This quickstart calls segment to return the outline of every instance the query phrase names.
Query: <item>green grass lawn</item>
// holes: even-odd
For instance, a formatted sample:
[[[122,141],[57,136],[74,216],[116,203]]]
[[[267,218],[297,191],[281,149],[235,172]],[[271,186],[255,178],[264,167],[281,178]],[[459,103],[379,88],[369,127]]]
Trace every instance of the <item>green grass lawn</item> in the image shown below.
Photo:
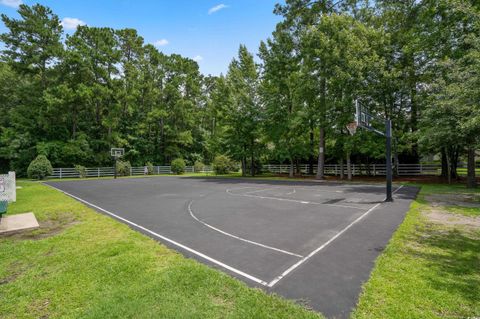
[[[9,214],[33,211],[42,225],[41,229],[7,237],[0,237],[0,318],[308,318],[319,318],[319,315],[274,295],[268,295],[260,290],[250,288],[241,282],[191,259],[186,258],[151,239],[110,218],[97,213],[78,202],[48,187],[35,182],[20,181],[17,202],[9,207]]]
[[[395,234],[383,253],[377,260],[370,279],[366,284],[358,305],[352,316],[354,318],[478,318],[480,314],[480,223],[480,208],[463,207],[460,202],[454,206],[438,206],[428,200],[432,195],[443,196],[455,194],[459,196],[463,195],[480,194],[479,190],[474,191],[465,189],[463,185],[423,185],[418,198],[413,204],[405,220]]]

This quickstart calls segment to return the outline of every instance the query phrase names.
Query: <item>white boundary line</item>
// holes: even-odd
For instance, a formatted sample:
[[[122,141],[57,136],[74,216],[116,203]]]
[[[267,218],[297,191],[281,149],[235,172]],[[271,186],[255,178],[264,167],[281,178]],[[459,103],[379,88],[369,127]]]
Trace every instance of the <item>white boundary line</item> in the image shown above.
[[[287,269],[280,275],[270,282],[266,285],[271,288],[276,284],[282,279],[301,265],[327,246],[345,232],[355,224],[365,217],[367,215],[382,203],[378,203],[348,225],[331,238],[326,242],[306,256],[304,257],[296,263],[291,266]]]
[[[268,283],[260,279],[255,277],[235,268],[221,262],[202,253],[166,237],[152,231],[146,228],[128,220],[113,213],[89,202],[53,186],[48,184],[44,184],[57,190],[81,202],[99,210],[115,218],[135,227],[144,231],[156,237],[168,242],[185,250],[222,267],[231,271],[232,272],[242,276],[264,286],[268,286]]]
[[[303,256],[298,254],[270,246],[266,245],[253,241],[234,235],[217,228],[207,223],[200,219],[194,214],[192,209],[191,206],[193,202],[193,200],[192,199],[188,205],[188,210],[190,214],[191,217],[197,221],[205,226],[210,228],[222,234],[236,239],[242,241],[255,245],[282,253],[302,258]]]
[[[266,285],[271,288],[276,284],[282,279],[297,268],[308,260],[331,243],[345,232],[355,224],[361,220],[371,212],[383,203],[383,202],[376,204],[340,231],[326,242],[306,256],[304,257],[296,263],[291,266],[280,275],[270,282]],[[404,186],[402,185],[396,189],[392,194],[396,193],[399,190]]]

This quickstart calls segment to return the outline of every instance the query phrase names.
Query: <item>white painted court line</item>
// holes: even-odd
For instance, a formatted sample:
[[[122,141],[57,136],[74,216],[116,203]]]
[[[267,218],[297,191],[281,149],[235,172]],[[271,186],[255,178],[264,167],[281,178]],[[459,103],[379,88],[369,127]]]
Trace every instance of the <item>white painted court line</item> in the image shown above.
[[[230,271],[234,273],[249,279],[255,282],[264,286],[268,286],[267,282],[260,279],[221,262],[202,253],[166,237],[152,231],[146,228],[128,220],[113,213],[89,202],[53,186],[52,185],[44,184],[57,190],[79,201],[97,209],[115,218],[135,227],[144,231],[156,237],[172,244],[179,247],[204,259],[209,261]]]
[[[205,222],[197,217],[196,216],[193,212],[191,206],[193,202],[193,200],[189,202],[188,209],[191,217],[202,224],[216,231],[225,235],[236,239],[242,241],[268,249],[276,251],[282,253],[302,258],[303,256],[298,254],[270,246],[266,245],[253,241],[234,235],[217,228]]]
[[[244,194],[250,194],[255,193],[262,192],[270,190],[279,189],[277,188],[267,188],[258,190],[250,191]]]
[[[282,279],[312,257],[327,246],[345,232],[355,224],[365,217],[367,215],[382,203],[378,203],[347,226],[319,247],[290,267],[286,270],[280,275],[270,282],[268,283],[267,287],[272,287],[276,284]]]
[[[372,207],[340,231],[326,242],[306,256],[290,267],[286,270],[280,275],[270,282],[266,285],[271,288],[286,276],[308,260],[320,251],[326,247],[350,228],[354,225],[360,221],[371,212],[383,203],[378,203]],[[395,193],[399,190],[404,186],[402,185],[391,194]]]
[[[236,194],[231,192],[232,189],[226,189],[226,193],[227,193],[233,196],[239,196],[256,198],[283,201],[299,203],[304,204],[323,205],[336,207],[347,208],[352,209],[363,210],[364,208],[352,206],[335,204],[327,204],[316,202],[310,201],[306,201],[290,199],[278,197],[262,196],[253,195],[246,193],[240,194]]]

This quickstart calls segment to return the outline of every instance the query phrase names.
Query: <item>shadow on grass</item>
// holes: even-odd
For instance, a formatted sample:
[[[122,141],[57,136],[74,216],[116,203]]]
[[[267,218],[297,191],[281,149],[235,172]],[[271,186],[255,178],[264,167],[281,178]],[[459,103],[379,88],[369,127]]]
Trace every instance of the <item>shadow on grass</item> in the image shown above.
[[[469,301],[473,304],[477,303],[480,295],[480,232],[469,231],[461,231],[457,229],[441,229],[436,226],[432,226],[426,230],[427,236],[419,236],[416,238],[423,248],[419,251],[416,251],[415,255],[427,261],[430,271],[425,273],[426,279],[435,290],[446,291],[450,294],[455,294]]]

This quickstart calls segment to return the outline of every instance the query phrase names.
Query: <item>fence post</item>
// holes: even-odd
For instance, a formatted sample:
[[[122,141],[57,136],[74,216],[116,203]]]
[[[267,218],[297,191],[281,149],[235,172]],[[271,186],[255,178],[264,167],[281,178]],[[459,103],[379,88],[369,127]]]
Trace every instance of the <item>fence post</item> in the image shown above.
[[[60,168],[60,179],[62,179],[62,168]]]
[[[374,162],[373,167],[373,176],[376,176],[376,166]]]
[[[423,167],[421,163],[420,164],[420,175],[423,175]]]
[[[100,177],[100,169],[98,166],[97,171],[97,177]]]
[[[130,176],[134,175],[133,174],[132,171],[132,167],[130,167]]]

